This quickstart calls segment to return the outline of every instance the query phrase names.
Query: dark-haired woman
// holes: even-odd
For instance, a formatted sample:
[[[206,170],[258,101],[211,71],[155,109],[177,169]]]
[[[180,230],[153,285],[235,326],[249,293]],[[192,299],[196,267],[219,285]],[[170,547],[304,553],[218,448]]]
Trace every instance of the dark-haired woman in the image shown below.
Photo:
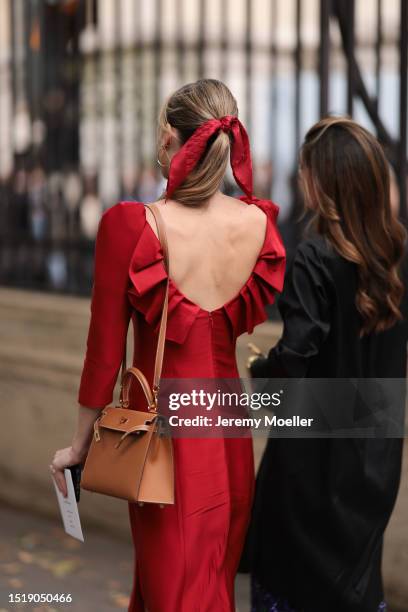
[[[404,291],[398,272],[404,248],[405,230],[391,212],[389,168],[381,147],[372,135],[349,118],[333,118],[321,120],[307,134],[300,154],[300,180],[306,206],[314,215],[316,234],[299,245],[287,274],[284,290],[279,302],[284,327],[281,339],[265,358],[261,357],[252,364],[253,377],[324,378],[405,378],[407,333]],[[269,439],[259,470],[248,546],[252,569],[252,612],[375,612],[386,609],[381,576],[381,563],[383,535],[395,503],[400,479],[402,439],[327,439]]]
[[[168,318],[163,367],[163,378],[238,378],[235,349],[236,337],[266,319],[264,306],[273,301],[275,292],[282,290],[285,261],[285,252],[276,227],[277,208],[272,202],[256,200],[252,193],[252,167],[247,133],[239,120],[236,101],[225,84],[214,80],[201,80],[183,87],[170,96],[160,116],[158,160],[167,179],[166,197],[157,203],[166,229],[170,257]],[[250,515],[254,484],[252,439],[197,438],[174,438],[175,478],[175,505],[169,506],[128,504],[136,559],[133,589],[129,608],[131,612],[234,612],[234,580]],[[87,351],[79,392],[80,418],[72,446],[57,452],[52,464],[58,484],[64,489],[63,467],[82,460],[87,451],[94,420],[111,399],[122,357],[129,320],[134,324],[135,347],[133,363],[152,381],[158,328],[168,276],[151,211],[140,202],[120,202],[103,214],[97,237],[92,312]],[[229,158],[236,181],[245,194],[241,199],[225,196],[220,189]],[[131,406],[145,406],[143,395],[136,388]]]

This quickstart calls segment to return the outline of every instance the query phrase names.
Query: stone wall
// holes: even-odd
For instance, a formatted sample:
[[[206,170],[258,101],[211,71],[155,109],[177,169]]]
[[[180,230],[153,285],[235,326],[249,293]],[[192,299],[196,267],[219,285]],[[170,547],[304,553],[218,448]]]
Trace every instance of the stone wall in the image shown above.
[[[54,491],[49,473],[48,466],[56,449],[69,445],[76,424],[78,385],[84,356],[89,315],[89,299],[50,295],[2,288],[0,292],[0,329],[2,341],[0,345],[0,395],[3,406],[7,406],[7,426],[0,428],[0,499],[11,504],[15,504],[58,517]],[[82,491],[81,514],[84,525],[101,524],[104,528],[128,535],[126,507],[121,501]],[[278,327],[267,322],[258,334],[260,346],[265,346],[280,332]],[[246,342],[242,337],[240,344],[241,367],[247,353]]]
[[[50,515],[59,521],[58,509],[48,467],[55,449],[69,445],[75,425],[77,410],[76,398],[84,354],[89,314],[89,300],[4,289],[0,289],[0,395],[2,402],[3,425],[0,430],[0,501],[30,509],[34,512]],[[404,475],[397,506],[387,533],[384,561],[384,573],[392,612],[408,612],[408,494],[407,490],[408,472],[408,458],[405,452]],[[84,529],[99,526],[122,537],[129,537],[127,506],[122,501],[83,491],[80,508]],[[276,342],[280,332],[280,325],[267,322],[258,327],[250,339],[265,350]],[[245,375],[248,336],[242,336],[237,347],[241,374]],[[262,452],[263,442],[257,438],[255,445],[257,462]]]

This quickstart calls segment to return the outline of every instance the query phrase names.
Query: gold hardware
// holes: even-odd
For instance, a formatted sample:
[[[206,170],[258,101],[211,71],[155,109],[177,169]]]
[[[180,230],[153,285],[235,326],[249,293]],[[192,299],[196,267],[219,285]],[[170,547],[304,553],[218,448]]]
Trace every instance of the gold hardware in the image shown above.
[[[249,342],[247,346],[255,355],[262,356],[263,354],[260,348],[252,342]]]
[[[119,399],[119,403],[121,407],[128,407],[128,401],[123,400],[123,387],[124,389],[123,381],[120,385],[120,392]]]
[[[138,504],[140,507],[144,505],[144,502],[138,502]]]
[[[250,370],[252,365],[256,361],[261,357],[266,357],[258,346],[251,342],[249,342],[247,346],[252,352],[253,353],[249,355],[247,359],[246,366],[248,370]]]
[[[253,354],[254,355],[250,355],[247,359],[246,365],[247,369],[250,369],[254,362],[255,362],[259,359],[259,355]]]
[[[93,429],[94,427],[94,438],[96,442],[99,442],[100,440],[100,435],[98,426],[98,422],[101,420],[101,416],[99,416],[94,422]]]
[[[153,387],[153,392],[154,404],[153,406],[155,410],[157,410],[158,404],[159,387],[158,385]]]
[[[164,504],[159,504],[159,508],[162,509],[165,507]]]

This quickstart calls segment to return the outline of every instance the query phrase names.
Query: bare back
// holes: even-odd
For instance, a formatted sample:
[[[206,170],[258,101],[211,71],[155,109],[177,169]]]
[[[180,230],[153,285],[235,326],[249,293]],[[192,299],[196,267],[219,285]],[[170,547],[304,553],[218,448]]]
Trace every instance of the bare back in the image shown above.
[[[217,192],[209,201],[205,207],[195,208],[183,205],[171,200],[157,202],[166,227],[170,258],[170,277],[180,291],[190,300],[206,311],[216,310],[235,297],[251,275],[265,240],[267,218],[264,212],[258,207]],[[157,231],[152,213],[146,208],[146,216],[149,224],[157,237]]]

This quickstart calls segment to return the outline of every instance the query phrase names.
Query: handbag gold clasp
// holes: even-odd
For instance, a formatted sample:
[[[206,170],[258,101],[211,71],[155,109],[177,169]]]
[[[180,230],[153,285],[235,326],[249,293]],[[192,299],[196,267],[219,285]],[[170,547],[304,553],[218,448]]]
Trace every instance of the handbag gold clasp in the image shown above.
[[[99,442],[100,440],[100,436],[98,423],[100,419],[100,417],[97,417],[99,418],[95,420],[94,425],[94,438],[96,442]]]

